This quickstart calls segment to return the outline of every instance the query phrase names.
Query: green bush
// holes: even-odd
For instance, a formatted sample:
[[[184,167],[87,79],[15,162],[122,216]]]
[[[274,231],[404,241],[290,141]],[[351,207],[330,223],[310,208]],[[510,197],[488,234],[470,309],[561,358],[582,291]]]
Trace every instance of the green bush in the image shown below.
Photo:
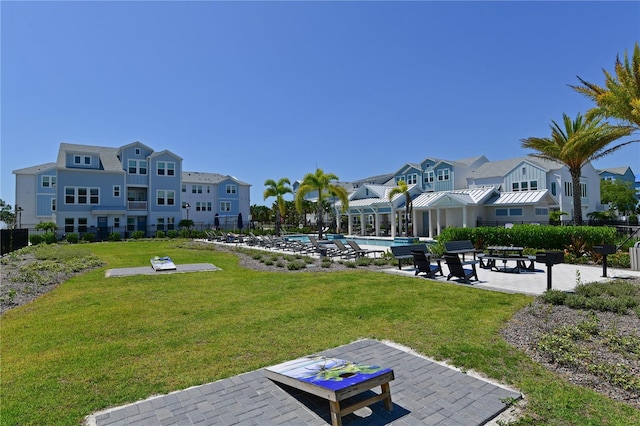
[[[165,232],[161,230],[156,232],[156,238],[165,238]]]
[[[178,232],[175,230],[168,230],[167,232],[167,236],[170,238],[176,238],[178,236]]]
[[[31,234],[33,235],[29,235],[29,242],[33,245],[37,245],[44,242],[44,240],[43,235],[35,234]]]
[[[47,244],[53,244],[57,243],[57,235],[54,233],[45,233],[43,236],[43,241]]]
[[[79,241],[79,237],[77,233],[71,233],[66,235],[66,241],[70,243],[78,243]]]
[[[111,232],[109,235],[109,241],[121,241],[121,234],[118,232]]]
[[[287,264],[287,268],[290,270],[300,270],[306,268],[306,263],[303,261],[299,260],[296,260],[292,261]]]
[[[541,297],[546,303],[550,303],[554,305],[563,305],[567,297],[567,293],[563,291],[559,290],[555,290],[547,290],[543,293]]]
[[[95,242],[96,237],[95,234],[88,232],[90,233],[85,233],[82,238],[83,241],[88,242]]]
[[[137,240],[138,239],[144,238],[144,231],[139,230],[137,231],[132,232],[131,236],[132,238]]]

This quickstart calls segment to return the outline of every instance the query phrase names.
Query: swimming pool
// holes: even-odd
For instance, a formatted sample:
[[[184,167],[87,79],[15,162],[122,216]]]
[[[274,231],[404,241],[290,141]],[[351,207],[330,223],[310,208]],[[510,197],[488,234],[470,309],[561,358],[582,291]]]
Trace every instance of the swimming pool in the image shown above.
[[[348,238],[341,234],[328,234],[327,237],[328,241],[335,240],[339,240],[344,243],[348,240],[354,241],[359,245],[386,247],[386,248],[396,245],[402,245],[409,244],[408,240],[403,242],[404,238],[400,238],[394,241],[393,239],[387,238],[365,237],[348,237]],[[307,243],[310,241],[307,235],[301,234],[297,235],[286,235],[285,240],[299,241]]]

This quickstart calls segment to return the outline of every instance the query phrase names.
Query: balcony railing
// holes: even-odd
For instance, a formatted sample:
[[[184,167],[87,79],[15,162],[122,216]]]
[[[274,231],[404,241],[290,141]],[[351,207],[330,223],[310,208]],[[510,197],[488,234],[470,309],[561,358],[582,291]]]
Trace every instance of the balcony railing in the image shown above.
[[[141,211],[139,210],[144,210],[146,211],[148,207],[148,202],[146,201],[128,201],[128,210],[136,210]]]

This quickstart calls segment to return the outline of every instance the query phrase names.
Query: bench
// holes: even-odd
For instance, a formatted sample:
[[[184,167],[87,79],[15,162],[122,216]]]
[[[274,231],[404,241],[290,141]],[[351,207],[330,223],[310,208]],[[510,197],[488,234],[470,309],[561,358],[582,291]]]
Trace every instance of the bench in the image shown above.
[[[525,255],[521,256],[506,256],[486,255],[482,257],[486,263],[484,265],[481,259],[481,267],[499,272],[513,272],[518,273],[521,271],[535,271],[535,266],[536,256]],[[512,268],[508,268],[506,265],[507,261],[516,261],[516,266]],[[504,264],[500,267],[495,264],[500,261]],[[530,262],[527,267],[526,262]]]
[[[445,249],[446,253],[453,254],[462,254],[462,259],[464,263],[465,259],[465,254],[472,253],[475,261],[476,257],[476,253],[483,253],[483,250],[477,249],[473,246],[472,242],[468,240],[461,240],[459,241],[450,241],[444,242]]]
[[[419,251],[427,253],[427,249],[426,244],[415,244],[392,246],[390,248],[394,258],[398,260],[399,269],[401,269],[401,263],[403,259],[414,259],[412,251]]]

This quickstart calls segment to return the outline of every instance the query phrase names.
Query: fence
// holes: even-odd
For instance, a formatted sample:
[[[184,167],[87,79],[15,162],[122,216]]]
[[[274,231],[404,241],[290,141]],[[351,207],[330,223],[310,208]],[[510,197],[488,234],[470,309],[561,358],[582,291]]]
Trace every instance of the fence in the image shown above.
[[[0,244],[1,248],[0,251],[0,255],[4,255],[13,251],[28,246],[29,230],[27,229],[2,229],[0,232]]]

